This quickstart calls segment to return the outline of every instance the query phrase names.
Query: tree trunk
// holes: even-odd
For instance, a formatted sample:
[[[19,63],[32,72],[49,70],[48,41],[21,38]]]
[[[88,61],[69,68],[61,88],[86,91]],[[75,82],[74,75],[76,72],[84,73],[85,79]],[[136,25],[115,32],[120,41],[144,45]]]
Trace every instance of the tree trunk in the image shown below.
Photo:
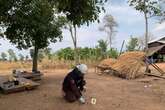
[[[144,13],[145,21],[145,52],[148,52],[148,20],[147,15],[148,14]]]
[[[73,27],[71,25],[69,25],[69,29],[72,39],[74,47],[74,56],[75,64],[76,66],[79,62],[79,56],[77,46],[77,39],[76,26],[74,24]],[[74,27],[74,35],[73,33],[73,29]]]
[[[146,55],[148,52],[148,21],[147,14],[148,13],[144,12],[145,22],[145,49]],[[146,72],[149,72],[149,65],[147,61],[146,64]]]
[[[76,26],[74,24],[74,37],[75,39],[74,44],[75,54],[74,52],[75,56],[75,65],[79,64],[79,53],[77,47],[77,35],[76,31],[77,33]]]
[[[37,46],[35,46],[34,49],[33,62],[32,72],[34,72],[34,73],[38,71],[38,61],[37,63],[38,57],[38,50],[39,50]]]
[[[109,37],[109,47],[111,51],[112,45],[112,31],[108,34],[110,34]]]

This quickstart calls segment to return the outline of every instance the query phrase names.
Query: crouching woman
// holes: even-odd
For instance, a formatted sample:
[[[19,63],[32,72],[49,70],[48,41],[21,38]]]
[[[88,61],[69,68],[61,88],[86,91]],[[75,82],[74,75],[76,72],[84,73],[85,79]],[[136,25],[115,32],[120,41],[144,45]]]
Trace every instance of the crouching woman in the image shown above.
[[[84,91],[84,87],[86,83],[86,81],[84,79],[84,75],[86,74],[88,69],[86,65],[84,64],[79,64],[81,65],[77,65],[70,73],[66,74],[68,75],[64,78],[62,90],[63,91],[65,100],[69,102],[73,102],[78,101],[83,104],[85,103],[85,99],[82,94],[83,89]]]

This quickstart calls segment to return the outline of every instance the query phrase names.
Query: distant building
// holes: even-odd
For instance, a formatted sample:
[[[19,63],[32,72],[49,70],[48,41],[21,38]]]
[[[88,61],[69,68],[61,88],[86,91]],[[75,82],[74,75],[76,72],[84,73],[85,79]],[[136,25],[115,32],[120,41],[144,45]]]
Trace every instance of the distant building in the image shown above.
[[[153,41],[148,42],[148,52],[147,56],[153,60],[155,62],[160,62],[164,61],[165,53],[165,36],[157,39],[151,40]]]

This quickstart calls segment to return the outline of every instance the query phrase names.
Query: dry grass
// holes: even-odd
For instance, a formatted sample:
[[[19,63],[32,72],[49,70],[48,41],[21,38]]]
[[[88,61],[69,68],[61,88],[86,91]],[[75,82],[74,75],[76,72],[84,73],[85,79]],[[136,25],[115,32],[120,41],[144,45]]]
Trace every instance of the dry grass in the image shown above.
[[[116,75],[123,78],[128,79],[134,79],[136,78],[144,75],[144,72],[141,72],[138,70],[142,69],[140,68],[144,66],[144,63],[142,61],[131,59],[127,60],[119,60],[113,65],[112,66],[113,69],[117,71],[115,75]]]
[[[0,70],[11,70],[21,68],[30,68],[31,66],[31,62],[7,62],[9,61],[2,62],[1,60],[0,65]]]
[[[117,60],[111,59],[107,59],[103,60],[100,64],[102,64],[103,66],[103,64],[113,69],[114,70],[118,71],[116,72],[113,73],[113,74],[120,77],[127,79],[134,79],[140,76],[144,75],[144,72],[139,71],[141,70],[141,66],[142,68],[145,64],[144,62],[145,54],[144,52],[140,52],[136,51],[134,52],[127,52],[123,54],[120,56],[119,57]]]
[[[118,60],[111,58],[107,58],[109,59],[103,59],[105,60],[101,61],[99,65],[101,66],[105,66],[108,67],[114,65],[117,61]]]
[[[66,60],[56,60],[58,59],[54,60],[49,60],[45,58],[46,59],[41,60],[43,61],[39,63],[41,69],[68,69],[73,67],[74,65],[75,67],[75,62],[74,61]],[[94,67],[98,64],[98,61],[94,61],[90,60],[86,61],[88,60],[81,60],[80,63],[82,63],[87,64],[89,68]]]
[[[68,69],[73,67],[74,65],[74,61],[67,61],[57,60],[53,60],[43,59],[42,62],[38,62],[38,66],[39,70],[48,69]],[[14,69],[28,70],[30,71],[32,67],[32,61],[28,61],[20,62],[21,61],[16,62],[2,61],[0,61],[0,70],[3,71],[11,72]],[[81,61],[79,62],[84,63],[88,65],[88,67],[94,67],[97,62],[93,61]]]
[[[131,59],[138,60],[144,60],[145,56],[145,53],[143,52],[137,51],[133,51],[131,52],[127,52],[123,54],[120,55],[118,59],[121,60],[127,60]]]
[[[65,61],[53,60],[43,59],[43,61],[39,64],[40,66],[40,68],[45,69],[54,69],[59,68],[57,69],[62,69],[67,68],[65,69],[71,68],[74,62],[70,61]]]

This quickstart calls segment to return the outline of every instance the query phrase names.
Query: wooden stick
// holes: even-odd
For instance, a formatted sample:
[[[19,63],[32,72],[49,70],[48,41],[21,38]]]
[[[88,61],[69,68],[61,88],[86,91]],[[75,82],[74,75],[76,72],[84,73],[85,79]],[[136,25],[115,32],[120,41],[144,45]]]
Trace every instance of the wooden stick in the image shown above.
[[[124,45],[125,41],[124,39],[120,50],[119,57],[121,55]]]
[[[150,64],[157,69],[161,74],[161,75],[165,74],[165,72],[161,69],[155,64]]]
[[[152,74],[145,73],[145,75],[150,76],[152,76],[160,78],[165,79],[165,77],[160,76]]]
[[[161,75],[165,74],[165,72],[155,64],[150,62],[146,57],[146,61],[150,64],[157,70],[161,73]]]

